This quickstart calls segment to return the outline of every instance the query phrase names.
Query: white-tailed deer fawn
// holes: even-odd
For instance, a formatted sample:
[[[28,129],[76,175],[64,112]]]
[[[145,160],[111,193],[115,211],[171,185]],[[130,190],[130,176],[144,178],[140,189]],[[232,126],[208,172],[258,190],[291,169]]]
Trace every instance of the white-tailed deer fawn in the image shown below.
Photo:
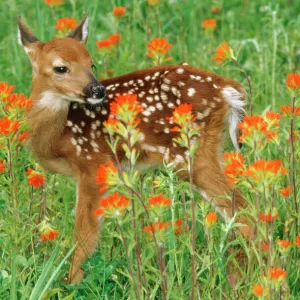
[[[141,115],[140,131],[144,134],[144,139],[136,146],[140,152],[139,163],[146,165],[160,164],[167,157],[179,161],[184,157],[183,150],[171,141],[177,134],[169,131],[172,126],[166,118],[172,115],[174,107],[182,103],[191,103],[197,120],[201,126],[200,145],[194,161],[194,182],[205,197],[209,198],[221,214],[232,215],[232,204],[230,200],[232,190],[221,170],[220,161],[223,131],[229,120],[229,131],[233,144],[237,149],[237,124],[243,117],[245,104],[243,87],[235,81],[204,70],[185,65],[166,65],[143,70],[100,82],[95,79],[92,70],[93,60],[84,45],[88,34],[88,19],[87,15],[68,37],[41,43],[18,17],[19,39],[30,59],[33,71],[32,88],[31,96],[33,104],[27,116],[28,121],[32,128],[29,140],[29,144],[37,159],[43,167],[54,172],[74,177],[77,183],[77,195],[78,199],[74,234],[78,242],[69,276],[72,283],[82,279],[81,263],[94,252],[99,233],[99,221],[94,214],[99,202],[99,189],[96,185],[95,178],[98,166],[106,163],[110,160],[111,152],[105,141],[106,132],[103,123],[110,116],[110,102],[120,94],[136,94],[144,109]],[[239,229],[248,240],[253,234],[251,223],[241,217],[239,221],[246,225]],[[236,208],[240,209],[246,206],[244,198],[236,191]]]

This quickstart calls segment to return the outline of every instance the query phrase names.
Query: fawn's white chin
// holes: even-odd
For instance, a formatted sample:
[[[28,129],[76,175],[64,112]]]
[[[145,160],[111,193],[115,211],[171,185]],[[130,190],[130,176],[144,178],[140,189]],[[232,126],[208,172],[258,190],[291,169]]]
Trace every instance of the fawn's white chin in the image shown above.
[[[96,105],[102,103],[105,98],[106,97],[104,97],[99,99],[95,98],[87,98],[87,102],[93,105]]]

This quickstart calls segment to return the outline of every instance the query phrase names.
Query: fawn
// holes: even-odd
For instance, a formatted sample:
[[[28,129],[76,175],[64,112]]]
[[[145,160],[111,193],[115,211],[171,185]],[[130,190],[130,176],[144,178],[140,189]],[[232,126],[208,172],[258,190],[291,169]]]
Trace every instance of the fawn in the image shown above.
[[[77,181],[77,203],[74,235],[79,244],[75,251],[69,277],[70,282],[80,282],[83,275],[81,265],[93,252],[96,246],[99,233],[99,219],[94,215],[100,195],[95,179],[98,166],[106,163],[110,160],[111,152],[105,141],[106,131],[102,123],[110,116],[110,103],[116,97],[122,94],[137,94],[139,102],[144,106],[139,127],[143,137],[136,148],[140,152],[139,163],[145,165],[161,164],[164,159],[175,160],[179,166],[184,156],[183,150],[171,141],[176,134],[170,131],[170,125],[166,118],[171,116],[174,107],[182,103],[191,103],[198,122],[201,126],[201,134],[199,138],[199,148],[194,159],[194,182],[204,197],[211,201],[222,215],[232,216],[231,188],[221,170],[220,162],[222,143],[222,133],[228,122],[230,135],[235,148],[238,149],[237,139],[238,135],[237,125],[244,117],[245,96],[243,87],[235,81],[201,69],[186,65],[166,65],[138,71],[101,82],[96,79],[92,71],[93,61],[85,46],[88,35],[88,16],[86,15],[79,25],[65,38],[61,38],[46,42],[40,42],[18,16],[19,39],[30,59],[33,72],[31,97],[33,104],[27,115],[27,119],[32,128],[29,138],[29,144],[39,163],[45,168],[53,172],[71,176]],[[244,217],[240,216],[237,220],[245,225],[238,228],[245,238],[250,239],[253,235],[253,225]],[[246,202],[241,194],[236,190],[235,197],[237,209],[246,208]]]

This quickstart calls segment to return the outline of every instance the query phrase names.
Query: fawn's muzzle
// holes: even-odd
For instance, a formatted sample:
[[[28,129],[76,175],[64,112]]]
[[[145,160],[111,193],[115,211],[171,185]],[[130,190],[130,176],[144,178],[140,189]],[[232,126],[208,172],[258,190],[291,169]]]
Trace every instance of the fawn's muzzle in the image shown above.
[[[87,102],[94,105],[101,104],[105,98],[106,93],[105,88],[100,82],[93,82],[89,84],[88,84],[84,90],[87,100]]]

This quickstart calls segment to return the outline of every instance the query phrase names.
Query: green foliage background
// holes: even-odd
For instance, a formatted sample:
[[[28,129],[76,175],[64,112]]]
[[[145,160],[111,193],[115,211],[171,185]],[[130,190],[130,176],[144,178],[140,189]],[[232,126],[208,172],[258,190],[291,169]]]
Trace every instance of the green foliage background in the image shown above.
[[[275,1],[263,0],[254,1],[246,0],[215,1],[183,0],[161,0],[161,4],[155,9],[148,7],[145,0],[120,1],[78,0],[64,0],[65,4],[53,10],[42,1],[0,0],[0,82],[8,82],[16,87],[15,92],[29,94],[31,86],[31,69],[29,61],[23,49],[17,42],[17,32],[16,19],[19,13],[41,41],[46,41],[55,37],[56,33],[54,26],[58,18],[69,17],[81,19],[88,10],[90,14],[89,39],[87,47],[95,58],[98,78],[103,74],[103,62],[97,54],[96,41],[107,38],[110,34],[120,32],[122,39],[119,45],[118,58],[111,58],[108,62],[109,69],[113,70],[115,76],[151,66],[152,62],[146,56],[147,41],[155,37],[166,37],[168,41],[174,45],[170,53],[174,63],[187,62],[191,65],[210,70],[238,80],[247,86],[244,76],[232,64],[222,68],[212,62],[216,47],[224,40],[233,48],[239,61],[244,67],[252,80],[254,100],[254,112],[260,113],[269,106],[278,111],[278,105],[291,102],[286,92],[285,81],[287,73],[299,72],[300,49],[300,1],[290,0],[279,0]],[[109,232],[114,229],[111,224],[104,230],[101,248],[91,260],[86,263],[87,278],[82,285],[75,287],[66,285],[63,281],[69,266],[64,263],[58,271],[59,264],[73,246],[72,232],[74,221],[75,185],[72,180],[59,175],[48,174],[46,192],[34,191],[32,207],[29,212],[28,207],[31,191],[26,182],[24,172],[27,167],[35,164],[34,159],[26,149],[22,149],[21,156],[15,169],[20,185],[18,216],[10,205],[9,197],[5,189],[11,182],[2,182],[3,189],[0,194],[0,299],[28,299],[43,272],[48,271],[47,283],[52,272],[57,269],[58,275],[43,299],[116,299],[129,298],[127,278],[119,271],[126,266],[121,247],[114,238],[112,243]],[[47,202],[48,215],[54,226],[60,230],[60,241],[55,249],[53,243],[41,244],[36,225],[40,217],[42,199]],[[217,28],[211,39],[201,27],[202,21],[212,17],[217,19]],[[299,258],[291,276],[294,286],[292,299],[299,299]],[[127,7],[126,15],[117,26],[111,13],[113,7],[119,5]],[[203,289],[203,299],[210,299],[210,283],[204,270],[200,270]],[[252,281],[242,286],[242,299],[251,299]],[[190,285],[186,285],[184,290],[175,290],[171,299],[184,299],[184,295]],[[218,14],[212,14],[211,9],[214,5],[222,8]],[[180,263],[184,266],[189,254],[185,252]],[[199,244],[204,241],[203,232],[199,229]],[[46,264],[52,254],[54,262],[51,266]],[[219,260],[220,271],[224,268],[225,261]],[[36,291],[37,295],[43,290],[42,283]],[[257,278],[258,272],[253,270],[253,278]],[[204,264],[208,258],[206,253],[203,257]],[[182,277],[186,276],[182,267]]]

